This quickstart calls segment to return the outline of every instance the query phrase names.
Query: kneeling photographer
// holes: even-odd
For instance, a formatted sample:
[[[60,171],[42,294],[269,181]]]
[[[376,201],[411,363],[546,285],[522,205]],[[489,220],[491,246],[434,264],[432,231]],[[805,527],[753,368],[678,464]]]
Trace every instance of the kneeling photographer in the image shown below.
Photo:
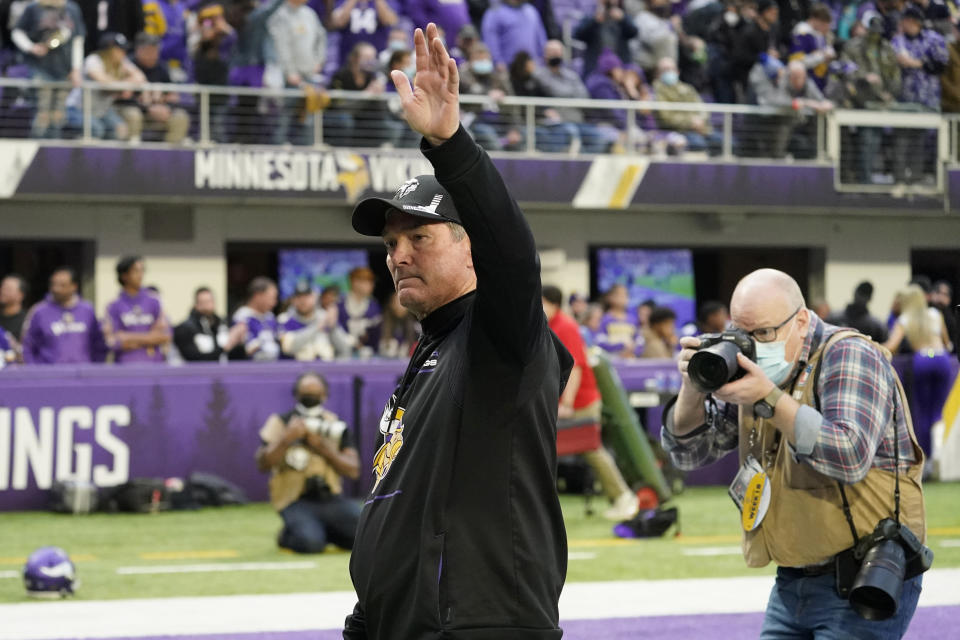
[[[679,394],[665,409],[661,440],[677,467],[688,470],[706,465],[737,448],[742,466],[728,491],[741,512],[744,557],[749,567],[778,564],[776,583],[768,602],[761,638],[816,637],[900,638],[906,631],[919,599],[923,572],[932,564],[932,553],[924,546],[925,520],[921,475],[924,457],[914,435],[905,395],[885,350],[861,334],[824,323],[806,306],[797,282],[784,272],[763,268],[744,277],[734,291],[730,306],[732,328],[724,333],[684,339],[678,365],[684,379]]]
[[[257,466],[263,471],[272,471],[269,485],[271,505],[281,514],[284,524],[278,540],[279,546],[301,553],[317,553],[323,551],[328,542],[345,549],[352,549],[360,511],[358,505],[341,496],[342,477],[357,479],[359,475],[359,457],[347,425],[322,406],[328,395],[328,385],[320,374],[308,372],[299,376],[294,386],[295,408],[282,415],[271,415],[259,432],[263,444],[256,453]]]

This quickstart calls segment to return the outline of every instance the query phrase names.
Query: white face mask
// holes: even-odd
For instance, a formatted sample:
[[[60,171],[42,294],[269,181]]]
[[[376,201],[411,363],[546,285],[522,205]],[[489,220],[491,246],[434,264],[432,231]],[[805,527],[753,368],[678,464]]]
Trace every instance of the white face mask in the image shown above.
[[[735,26],[740,22],[740,17],[738,13],[734,12],[724,12],[724,18],[725,22],[731,27]]]
[[[787,361],[785,355],[786,343],[794,328],[795,324],[791,328],[784,340],[780,341],[762,343],[756,342],[756,360],[757,364],[778,388],[787,380],[794,367],[794,363]]]

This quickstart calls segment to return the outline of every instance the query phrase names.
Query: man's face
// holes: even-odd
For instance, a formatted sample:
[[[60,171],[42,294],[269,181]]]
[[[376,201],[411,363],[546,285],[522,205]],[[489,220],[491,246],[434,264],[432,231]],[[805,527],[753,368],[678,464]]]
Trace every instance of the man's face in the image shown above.
[[[558,310],[556,306],[547,300],[546,298],[542,298],[542,305],[544,313],[548,320],[552,319],[555,315]]]
[[[325,309],[329,309],[336,306],[339,302],[339,292],[334,290],[330,290],[323,292],[320,298],[320,306]]]
[[[767,24],[774,24],[778,22],[779,16],[779,8],[775,5],[766,9],[761,15]]]
[[[810,26],[816,31],[822,34],[826,35],[830,30],[830,23],[827,21],[811,18],[809,21]]]
[[[277,289],[274,285],[267,289],[253,296],[250,302],[250,306],[260,313],[264,313],[273,309],[277,303]]]
[[[901,24],[905,35],[912,37],[916,37],[920,33],[922,25],[919,21],[911,17],[902,19]]]
[[[197,295],[195,302],[195,309],[197,313],[207,316],[212,316],[215,312],[215,302],[214,297],[211,292],[202,292]]]
[[[296,396],[298,401],[302,398],[318,398],[321,405],[327,400],[327,389],[321,380],[313,375],[310,375],[303,378],[298,385]]]
[[[437,308],[475,289],[476,285],[476,276],[474,272],[469,237],[456,241],[451,228],[443,223],[424,223],[424,219],[396,211],[390,211],[383,232],[383,238],[387,253],[386,263],[396,288],[400,303],[417,317],[421,319]]]
[[[142,67],[149,68],[156,66],[159,59],[159,46],[151,44],[144,44],[136,48],[135,54],[137,61]]]
[[[145,267],[143,261],[136,261],[124,275],[123,279],[125,286],[135,289],[141,289],[142,284],[145,273]]]
[[[629,297],[626,287],[619,285],[613,288],[609,293],[607,302],[610,307],[618,311],[622,311],[626,309],[629,303]]]
[[[782,323],[795,312],[796,307],[791,308],[784,296],[773,294],[757,297],[747,300],[735,296],[731,302],[731,317],[733,325],[749,333],[761,328],[774,327]],[[796,364],[810,321],[807,309],[802,307],[792,318],[777,330],[774,338],[768,342],[786,341],[785,348],[785,360]]]
[[[550,40],[545,44],[543,56],[546,61],[552,58],[563,57],[564,51],[563,44],[555,40]]]
[[[317,305],[317,298],[316,294],[312,292],[297,294],[293,299],[293,305],[298,314],[302,316],[311,316]]]
[[[654,333],[662,339],[669,340],[675,337],[676,333],[675,319],[667,319],[651,325],[651,328]]]
[[[12,277],[8,277],[3,279],[0,285],[0,304],[5,305],[22,303],[23,297],[18,280]]]
[[[721,309],[716,311],[708,316],[706,320],[706,328],[708,332],[715,333],[724,332],[729,321],[729,316],[725,309]]]
[[[73,282],[69,273],[64,271],[58,271],[51,276],[50,281],[50,291],[55,301],[59,304],[63,304],[67,302],[73,297],[77,290],[77,286]]]
[[[934,294],[931,301],[942,306],[949,306],[952,301],[952,293],[949,287],[945,285],[938,285],[934,290]]]
[[[807,79],[807,73],[805,69],[799,70],[795,69],[791,69],[788,73],[788,78],[790,87],[793,92],[798,93],[803,91],[806,85]]]
[[[374,281],[366,276],[358,276],[360,277],[355,277],[350,280],[350,290],[356,297],[365,298],[371,296],[374,290]]]

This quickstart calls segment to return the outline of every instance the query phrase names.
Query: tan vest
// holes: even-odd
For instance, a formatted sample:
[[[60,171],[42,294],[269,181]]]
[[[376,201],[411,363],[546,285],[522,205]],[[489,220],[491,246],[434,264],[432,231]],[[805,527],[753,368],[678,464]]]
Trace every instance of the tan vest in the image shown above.
[[[741,463],[751,452],[768,473],[771,492],[769,509],[759,527],[744,534],[743,553],[748,567],[761,567],[773,562],[781,566],[798,567],[823,563],[839,552],[852,546],[854,540],[842,508],[842,500],[837,480],[825,476],[804,463],[795,461],[788,444],[773,425],[762,419],[753,419],[752,411],[740,407],[739,450]],[[894,516],[894,473],[873,467],[863,480],[844,487],[859,538],[871,532],[881,519]],[[903,412],[908,428],[916,462],[900,475],[900,518],[920,540],[925,540],[925,515],[921,481],[923,453],[916,440],[903,387],[894,372],[899,394],[899,411]],[[795,383],[794,398],[802,404],[815,407],[815,376],[808,373],[817,370],[824,351],[839,339],[871,339],[856,332],[842,330],[832,335],[810,358],[804,371]],[[755,429],[753,443],[751,448],[751,432]],[[908,453],[900,450],[901,460]]]
[[[323,457],[313,453],[308,448],[309,457],[306,467],[302,470],[298,470],[287,464],[286,459],[279,465],[273,468],[269,482],[270,503],[276,511],[281,511],[299,498],[303,491],[307,478],[316,476],[322,477],[333,494],[339,494],[342,490],[342,478],[336,471]],[[272,416],[273,423],[269,422],[261,432],[261,437],[266,441],[270,441],[279,424],[280,434],[284,427],[283,422],[276,416]],[[337,419],[334,414],[327,412],[327,419]],[[339,448],[339,441],[335,445]]]

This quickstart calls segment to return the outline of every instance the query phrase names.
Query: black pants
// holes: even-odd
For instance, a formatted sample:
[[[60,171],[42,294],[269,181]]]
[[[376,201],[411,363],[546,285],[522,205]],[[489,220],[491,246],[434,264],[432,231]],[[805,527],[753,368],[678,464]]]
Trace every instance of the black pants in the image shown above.
[[[318,553],[323,551],[328,542],[344,549],[352,549],[360,513],[359,505],[339,495],[330,495],[323,499],[300,499],[286,507],[280,514],[285,524],[278,542],[279,546],[301,553]]]

